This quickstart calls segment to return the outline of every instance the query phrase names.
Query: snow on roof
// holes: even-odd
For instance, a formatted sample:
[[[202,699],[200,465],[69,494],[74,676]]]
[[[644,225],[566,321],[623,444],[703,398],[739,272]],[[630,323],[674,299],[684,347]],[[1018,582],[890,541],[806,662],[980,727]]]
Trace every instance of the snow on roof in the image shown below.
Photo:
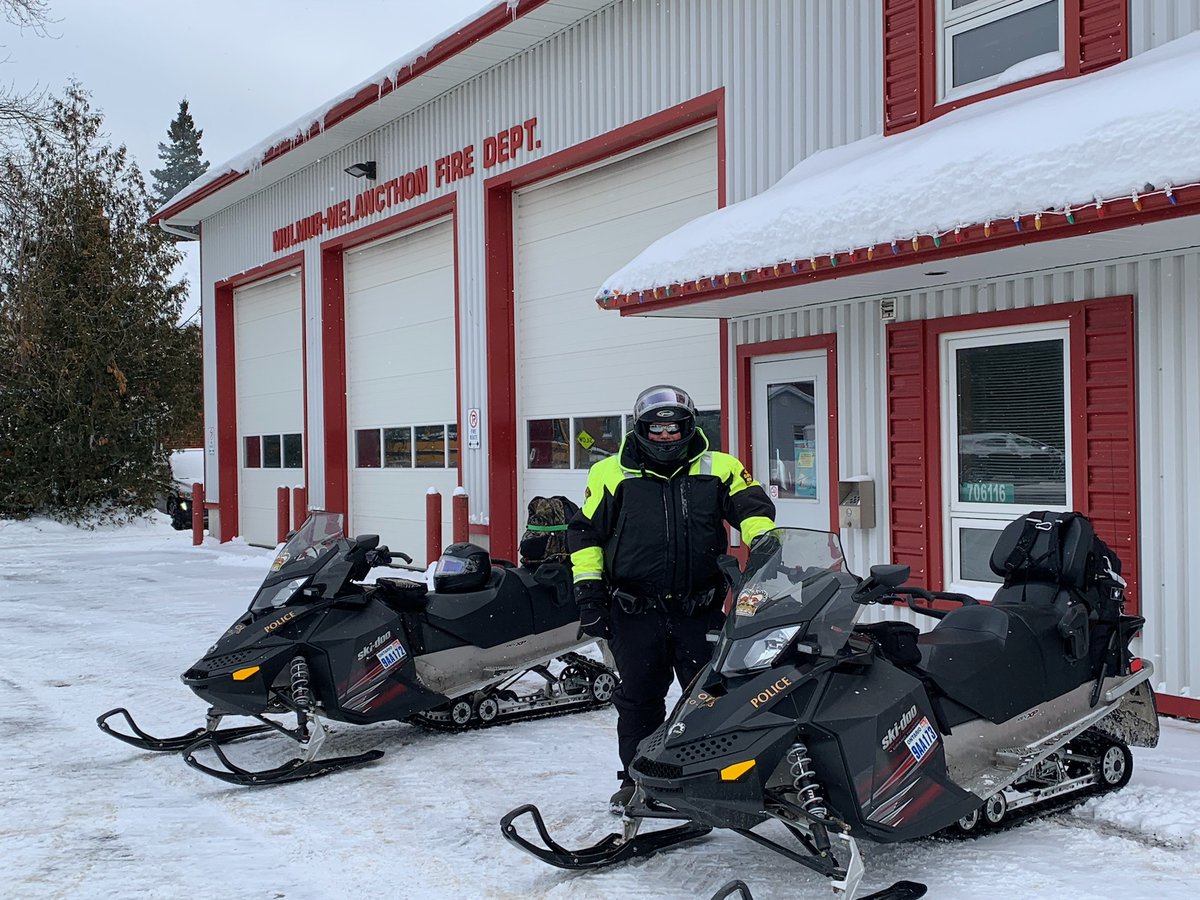
[[[219,165],[210,166],[206,173],[192,182],[171,198],[156,211],[160,213],[182,199],[229,175],[240,175],[257,170],[265,161],[270,152],[281,145],[305,140],[313,130],[324,131],[327,115],[340,104],[354,97],[366,87],[376,86],[382,89],[387,82],[395,84],[401,71],[423,59],[432,49],[493,9],[502,6],[507,6],[511,15],[515,15],[520,0],[488,0],[474,13],[395,60],[371,76],[327,101],[322,105],[272,133],[249,149]]]
[[[892,136],[876,135],[810,156],[763,193],[696,219],[657,241],[603,282],[598,300],[668,286],[910,240],[917,235],[943,237],[957,227],[1034,214],[1065,216],[1072,207],[1200,183],[1200,32],[1195,32],[1120,64],[1088,76],[1047,83],[967,106],[911,131]]]

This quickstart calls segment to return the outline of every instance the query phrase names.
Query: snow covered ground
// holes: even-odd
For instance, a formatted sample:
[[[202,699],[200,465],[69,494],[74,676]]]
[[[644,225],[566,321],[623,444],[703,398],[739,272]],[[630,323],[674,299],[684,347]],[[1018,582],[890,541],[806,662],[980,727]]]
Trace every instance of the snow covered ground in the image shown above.
[[[44,521],[0,525],[0,897],[330,898],[367,896],[457,898],[702,898],[734,876],[747,880],[757,900],[830,896],[821,878],[733,834],[719,834],[651,859],[602,872],[571,874],[544,866],[510,847],[499,835],[498,817],[521,802],[537,802],[568,845],[590,843],[614,827],[606,806],[617,766],[612,710],[453,735],[432,734],[400,723],[361,729],[337,725],[336,748],[345,751],[382,747],[388,754],[377,764],[310,782],[256,790],[233,788],[188,768],[175,755],[143,753],[100,734],[94,717],[113,706],[127,705],[148,731],[176,734],[201,724],[203,706],[177,678],[246,606],[273,554],[241,544],[190,546],[190,534],[171,531],[164,515],[132,526],[88,531]],[[1135,774],[1128,788],[1069,812],[975,841],[864,847],[871,889],[902,878],[925,881],[933,898],[1192,898],[1200,895],[1200,726],[1166,720],[1158,749],[1136,752]]]

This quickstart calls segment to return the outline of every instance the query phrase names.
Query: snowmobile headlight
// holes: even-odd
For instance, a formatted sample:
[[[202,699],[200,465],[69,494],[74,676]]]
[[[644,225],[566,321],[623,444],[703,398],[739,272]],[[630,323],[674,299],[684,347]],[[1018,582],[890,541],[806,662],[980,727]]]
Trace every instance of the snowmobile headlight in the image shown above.
[[[728,675],[765,668],[770,666],[800,630],[800,625],[791,625],[760,633],[749,638],[733,641],[721,667],[721,674]]]
[[[268,602],[269,606],[275,608],[285,605],[298,592],[307,585],[310,575],[305,577],[294,579],[279,586]]]

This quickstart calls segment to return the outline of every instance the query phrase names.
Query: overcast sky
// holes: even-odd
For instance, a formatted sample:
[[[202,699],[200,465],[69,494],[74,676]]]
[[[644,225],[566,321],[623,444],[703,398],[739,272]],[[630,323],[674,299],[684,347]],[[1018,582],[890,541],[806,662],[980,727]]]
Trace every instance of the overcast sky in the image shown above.
[[[156,150],[185,95],[198,128],[203,129],[202,148],[208,162],[216,166],[257,144],[260,140],[490,4],[487,0],[218,0],[184,3],[171,0],[48,0],[55,20],[44,36],[0,22],[0,42],[8,59],[0,68],[0,80],[20,91],[38,87],[57,93],[74,76],[91,92],[94,106],[103,112],[106,131],[114,144],[125,143],[150,182],[149,171],[161,165]],[[195,288],[199,268],[195,252],[183,270]]]

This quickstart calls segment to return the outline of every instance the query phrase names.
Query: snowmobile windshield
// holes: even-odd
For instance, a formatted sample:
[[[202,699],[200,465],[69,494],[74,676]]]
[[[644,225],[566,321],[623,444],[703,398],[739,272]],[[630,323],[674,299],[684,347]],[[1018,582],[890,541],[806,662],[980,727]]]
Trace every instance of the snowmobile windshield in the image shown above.
[[[344,539],[341,513],[314,512],[280,549],[251,605],[251,611],[255,612],[283,606],[309,582],[312,576],[326,565]]]
[[[844,646],[862,607],[851,599],[857,580],[848,572],[838,537],[830,533],[804,529],[776,528],[757,540],[751,551],[732,613],[728,618],[716,656],[716,667],[723,674],[747,673],[769,667],[780,656],[793,648],[812,656],[833,656]]]

